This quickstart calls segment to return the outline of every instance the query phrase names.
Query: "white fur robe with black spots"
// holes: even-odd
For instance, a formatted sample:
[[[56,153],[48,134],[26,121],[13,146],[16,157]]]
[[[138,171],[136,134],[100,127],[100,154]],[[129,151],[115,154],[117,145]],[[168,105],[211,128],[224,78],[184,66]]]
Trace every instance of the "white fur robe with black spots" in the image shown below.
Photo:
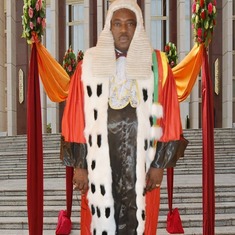
[[[91,69],[92,60],[94,60],[93,51],[94,53],[94,48],[87,51],[84,58],[82,70],[82,80],[84,88],[85,100],[84,108],[85,114],[85,137],[87,141],[88,151],[87,159],[89,176],[89,187],[88,200],[93,215],[92,220],[91,231],[96,230],[96,234],[101,234],[104,230],[110,235],[115,234],[116,225],[114,219],[114,203],[112,195],[112,177],[110,165],[108,139],[107,120],[107,116],[109,92],[109,78],[97,78],[92,76]],[[136,184],[137,203],[138,210],[137,212],[138,226],[137,230],[138,234],[143,234],[144,230],[144,222],[142,216],[143,212],[145,209],[145,199],[143,195],[145,184],[146,171],[154,157],[155,150],[151,146],[152,134],[150,120],[152,116],[153,79],[153,75],[148,78],[150,79],[139,80],[137,81],[138,87],[138,91],[140,95],[140,103],[136,110],[138,122],[137,139],[137,156],[136,175],[137,179]]]
[[[138,235],[144,233],[145,222],[142,215],[145,210],[145,198],[143,195],[146,173],[156,151],[151,147],[151,133],[153,133],[150,120],[152,113],[153,85],[154,82],[152,70],[152,49],[146,35],[143,25],[142,13],[135,0],[116,0],[111,5],[108,12],[104,29],[101,34],[98,40],[97,46],[86,51],[83,62],[82,69],[82,80],[84,88],[85,102],[84,106],[85,118],[85,137],[87,142],[88,150],[87,158],[89,177],[89,186],[88,199],[92,214],[91,232],[95,230],[97,235],[107,234],[108,235],[114,235],[116,228],[114,216],[114,201],[112,195],[112,177],[110,165],[108,138],[107,120],[107,116],[109,93],[109,79],[116,74],[116,61],[114,43],[112,34],[110,30],[110,22],[114,11],[122,8],[126,8],[132,10],[136,14],[137,22],[136,30],[127,54],[126,61],[126,77],[129,79],[136,79],[138,90],[140,97],[140,103],[136,109],[138,125],[137,136],[137,148],[136,183],[135,188],[136,192],[137,216],[138,223],[137,232]],[[159,130],[159,139],[161,136],[161,130]]]

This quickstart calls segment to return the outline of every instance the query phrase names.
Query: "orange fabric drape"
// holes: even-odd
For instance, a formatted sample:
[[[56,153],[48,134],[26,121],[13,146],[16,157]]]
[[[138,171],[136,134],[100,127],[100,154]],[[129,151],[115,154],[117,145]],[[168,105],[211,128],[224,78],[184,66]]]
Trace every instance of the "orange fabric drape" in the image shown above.
[[[59,102],[63,101],[67,98],[68,94],[70,79],[69,75],[66,72],[63,68],[51,55],[44,46],[40,43],[36,43],[37,49],[37,56],[39,72],[44,88],[49,98],[54,102]]]
[[[160,53],[157,54],[158,59],[159,77],[162,77],[162,83],[164,83],[164,86],[160,81],[159,88],[159,101],[162,105],[164,110],[164,116],[160,119],[158,124],[163,128],[163,134],[160,140],[160,141],[165,142],[171,141],[174,140],[179,140],[182,133],[182,129],[180,117],[180,111],[177,96],[177,91],[176,91],[174,78],[171,70],[169,66],[164,69],[164,65],[162,57]]]
[[[70,85],[68,98],[67,98],[62,120],[62,136],[64,136],[65,141],[72,142],[81,143],[85,143],[84,130],[85,123],[84,116],[84,94],[81,79],[82,67],[81,69],[82,62],[80,62],[77,66],[77,67],[74,74],[71,79],[71,83]]]
[[[147,192],[146,197],[146,217],[145,230],[144,234],[147,235],[156,235],[156,232],[158,224],[158,219],[160,203],[160,187],[159,187],[150,192]]]
[[[64,101],[67,97],[69,88],[70,80],[69,76],[65,71],[61,65],[53,58],[47,50],[41,43],[36,43],[38,55],[37,55],[39,71],[42,82],[45,90],[48,96],[51,100],[55,102],[59,102]],[[172,69],[176,83],[177,89],[178,98],[180,102],[186,99],[190,93],[194,85],[198,75],[201,68],[203,55],[203,44],[199,45],[195,45],[189,53],[177,66]]]
[[[81,196],[81,218],[80,227],[81,233],[79,234],[86,235],[92,235],[90,229],[91,221],[92,219],[91,214],[91,210],[90,212],[87,196],[87,194]]]
[[[178,98],[179,101],[181,102],[185,100],[191,92],[201,68],[203,59],[203,52],[204,44],[200,44],[199,47],[196,43],[194,46],[187,56],[176,66],[172,69],[173,73],[176,83]]]

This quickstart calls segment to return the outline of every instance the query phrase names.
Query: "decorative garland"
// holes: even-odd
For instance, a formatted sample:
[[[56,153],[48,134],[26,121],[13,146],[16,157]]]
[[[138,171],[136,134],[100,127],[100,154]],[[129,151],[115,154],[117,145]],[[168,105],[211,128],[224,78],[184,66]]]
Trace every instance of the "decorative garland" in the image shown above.
[[[194,0],[194,1],[192,5],[192,23],[193,31],[195,39],[195,42],[199,44],[204,43],[207,48],[212,39],[213,33],[214,28],[216,24],[216,18],[217,14],[216,9],[216,0]]]
[[[77,56],[77,63],[79,63],[82,59],[83,61],[84,54],[82,50],[79,50]]]
[[[65,70],[70,77],[72,76],[76,68],[77,64],[76,56],[71,46],[70,46],[68,50],[66,51],[64,56],[63,59],[63,63],[62,65]]]
[[[166,44],[165,47],[165,53],[168,59],[168,63],[169,63],[171,68],[172,68],[177,65],[177,58],[178,60],[177,50],[175,44],[171,42],[170,42]]]
[[[46,12],[45,1],[43,0],[24,0],[23,12],[22,19],[23,30],[22,37],[27,39],[28,44],[36,43],[41,41],[44,30],[46,26],[46,19],[45,21]]]

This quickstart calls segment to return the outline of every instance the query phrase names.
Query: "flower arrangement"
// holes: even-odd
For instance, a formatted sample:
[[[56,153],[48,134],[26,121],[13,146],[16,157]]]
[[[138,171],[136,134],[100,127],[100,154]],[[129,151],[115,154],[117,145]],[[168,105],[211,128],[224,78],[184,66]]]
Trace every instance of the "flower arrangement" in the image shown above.
[[[82,59],[83,61],[83,58],[84,54],[82,50],[79,50],[77,56],[77,63],[79,63]]]
[[[69,76],[72,76],[76,68],[77,64],[76,56],[71,46],[70,46],[68,50],[66,51],[64,56],[63,59],[63,63],[62,65],[65,70]]]
[[[24,0],[23,12],[22,19],[23,30],[22,37],[27,39],[27,42],[30,44],[41,41],[42,36],[45,28],[46,26],[46,22],[45,18],[46,14],[45,1],[43,0]]]
[[[64,56],[63,59],[63,63],[62,65],[65,70],[69,76],[72,76],[74,72],[76,69],[77,64],[83,59],[84,54],[82,50],[79,50],[77,54],[77,58],[76,56],[71,46],[70,46],[68,50],[66,51]]]
[[[170,65],[171,69],[172,68],[177,65],[177,58],[178,60],[177,50],[175,44],[171,42],[170,42],[166,44],[165,47],[165,53],[168,59],[168,61]]]
[[[204,43],[207,48],[212,38],[214,28],[216,24],[216,18],[217,14],[216,9],[216,0],[194,0],[193,4],[192,5],[192,25],[195,38],[195,42],[199,44]]]

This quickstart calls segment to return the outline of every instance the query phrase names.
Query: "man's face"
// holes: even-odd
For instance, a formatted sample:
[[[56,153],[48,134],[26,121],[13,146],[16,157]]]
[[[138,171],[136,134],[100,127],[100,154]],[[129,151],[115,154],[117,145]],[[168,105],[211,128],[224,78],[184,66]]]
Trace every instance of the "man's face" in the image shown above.
[[[135,13],[128,9],[123,8],[114,12],[113,15],[111,22],[111,31],[113,35],[114,40],[115,48],[123,52],[127,52],[135,32],[137,22],[136,21],[136,17]]]

